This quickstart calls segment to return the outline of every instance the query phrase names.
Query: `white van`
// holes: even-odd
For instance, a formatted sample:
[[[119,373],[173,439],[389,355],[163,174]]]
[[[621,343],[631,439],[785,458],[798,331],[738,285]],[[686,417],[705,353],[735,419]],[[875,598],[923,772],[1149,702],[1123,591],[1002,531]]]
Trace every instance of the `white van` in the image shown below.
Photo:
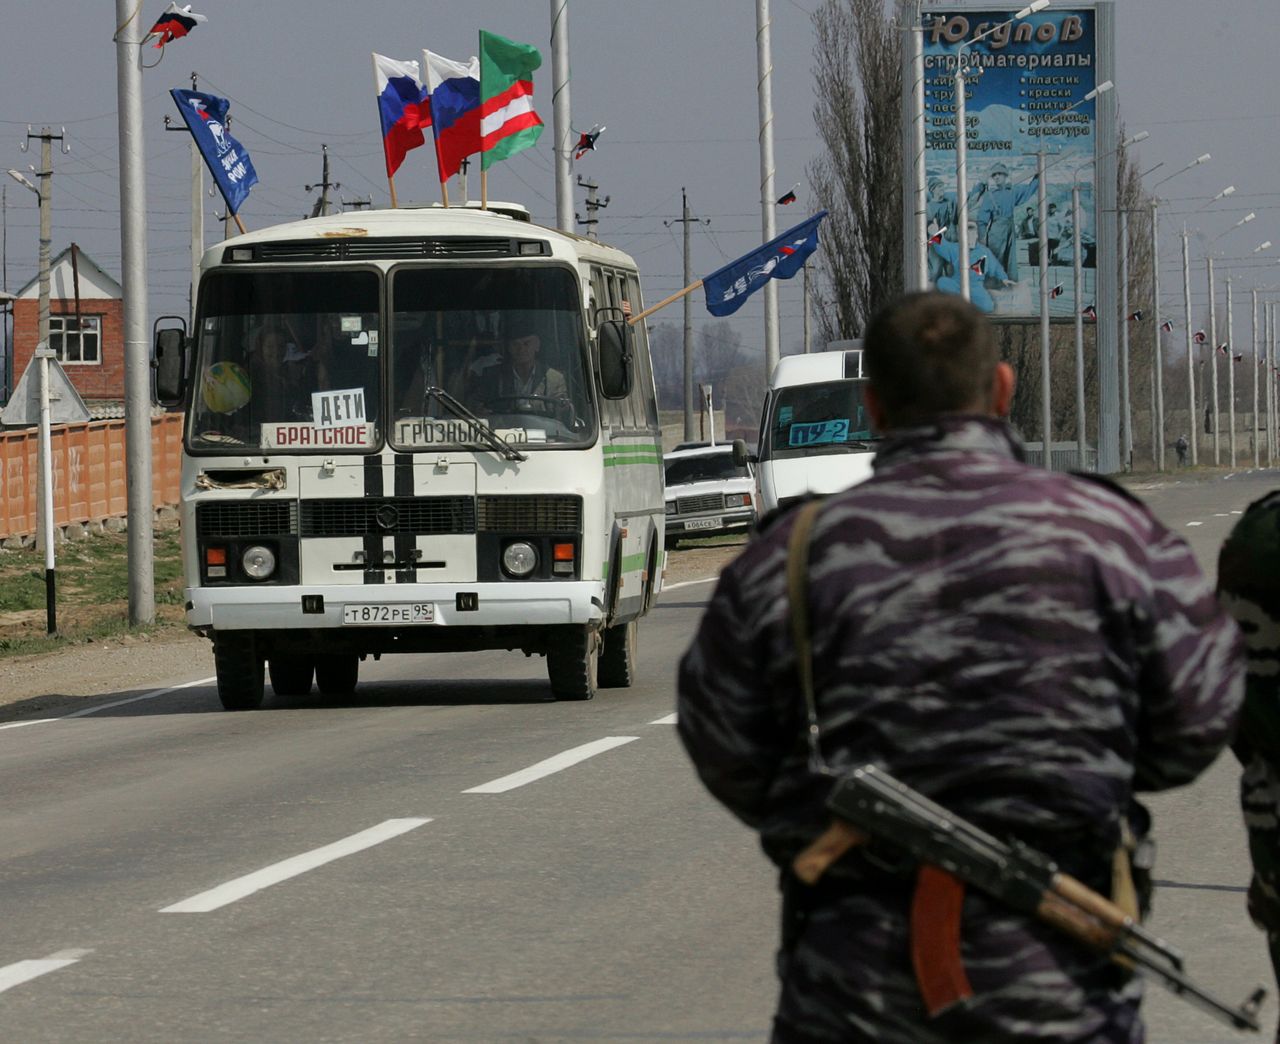
[[[735,442],[735,454],[743,460],[757,463],[761,515],[810,494],[827,494],[840,491],[870,477],[878,437],[872,433],[863,400],[862,348],[842,348],[856,342],[834,342],[843,347],[821,353],[783,357],[773,371],[761,418],[758,456],[752,457],[741,442]]]

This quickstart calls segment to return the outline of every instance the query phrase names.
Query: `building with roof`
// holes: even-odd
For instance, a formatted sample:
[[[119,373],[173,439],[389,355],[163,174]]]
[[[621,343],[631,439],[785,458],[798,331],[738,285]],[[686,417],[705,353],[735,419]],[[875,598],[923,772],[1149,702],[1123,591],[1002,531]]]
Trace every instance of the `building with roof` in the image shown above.
[[[123,291],[120,283],[73,243],[50,261],[50,344],[65,372],[95,419],[122,416],[125,393],[125,363],[123,321]],[[12,389],[32,359],[39,337],[39,280],[38,275],[14,294],[11,384]]]

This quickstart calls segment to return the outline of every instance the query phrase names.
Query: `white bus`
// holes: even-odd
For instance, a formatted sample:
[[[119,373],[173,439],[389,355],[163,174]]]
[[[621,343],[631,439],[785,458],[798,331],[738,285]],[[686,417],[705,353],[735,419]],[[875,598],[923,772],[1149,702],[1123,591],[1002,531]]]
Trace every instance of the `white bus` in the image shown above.
[[[625,320],[643,308],[635,262],[617,249],[528,223],[519,212],[435,207],[344,214],[282,225],[224,241],[203,257],[194,331],[174,326],[156,333],[156,397],[186,408],[181,506],[188,627],[213,640],[220,702],[229,710],[258,708],[264,698],[264,669],[278,695],[347,694],[357,685],[360,660],[389,653],[507,649],[546,656],[551,689],[557,699],[590,700],[598,688],[630,685],[636,668],[636,624],[660,590],[665,521],[660,432],[646,330]]]

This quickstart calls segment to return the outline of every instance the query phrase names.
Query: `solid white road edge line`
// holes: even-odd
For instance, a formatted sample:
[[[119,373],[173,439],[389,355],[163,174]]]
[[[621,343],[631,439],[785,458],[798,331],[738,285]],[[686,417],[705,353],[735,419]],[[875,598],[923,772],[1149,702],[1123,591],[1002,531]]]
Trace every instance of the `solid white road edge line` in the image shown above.
[[[50,955],[46,958],[22,961],[0,968],[0,993],[39,977],[73,964],[93,951],[86,949],[68,949]]]
[[[217,680],[214,676],[152,691],[133,697],[87,708],[56,718],[37,719],[0,725],[0,731],[4,730],[77,718],[87,716],[132,703],[156,698],[185,689],[210,684]]]
[[[320,848],[309,851],[232,880],[182,901],[163,908],[158,912],[181,913],[201,913],[213,911],[266,888],[338,859],[358,852],[398,836],[430,822],[431,818],[401,818],[388,820],[376,826]]]
[[[614,736],[605,738],[570,749],[520,771],[463,791],[463,793],[501,793],[514,789],[555,773],[603,752],[633,741],[639,738],[634,736]]]
[[[663,585],[662,591],[676,590],[684,587],[715,582],[720,578],[717,576],[709,577]],[[662,595],[660,591],[659,598]]]
[[[677,716],[676,712],[648,723],[652,725],[673,725],[677,724]]]

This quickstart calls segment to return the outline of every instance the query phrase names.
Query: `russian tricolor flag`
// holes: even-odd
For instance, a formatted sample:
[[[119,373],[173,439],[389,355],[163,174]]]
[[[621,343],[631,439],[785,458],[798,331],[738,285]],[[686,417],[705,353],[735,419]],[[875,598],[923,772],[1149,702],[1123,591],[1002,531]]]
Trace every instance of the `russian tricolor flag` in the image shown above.
[[[444,182],[460,170],[463,159],[481,150],[479,58],[473,56],[465,63],[454,61],[424,49],[423,60],[430,100],[440,180]]]
[[[390,179],[402,163],[407,152],[426,143],[423,130],[432,123],[429,95],[421,80],[418,61],[401,61],[372,53],[387,173]]]

